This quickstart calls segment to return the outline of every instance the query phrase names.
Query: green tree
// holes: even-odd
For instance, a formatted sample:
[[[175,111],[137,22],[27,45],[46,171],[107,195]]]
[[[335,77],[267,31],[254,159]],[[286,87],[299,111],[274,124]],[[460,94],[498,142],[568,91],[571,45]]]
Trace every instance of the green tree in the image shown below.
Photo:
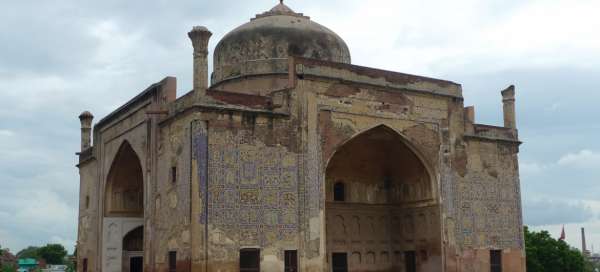
[[[526,226],[525,230],[526,265],[528,272],[561,272],[565,271],[576,272],[592,272],[590,263],[585,258],[579,250],[572,248],[562,240],[553,239],[547,231],[535,232],[530,232]]]
[[[17,271],[15,267],[14,266],[4,265],[3,265],[1,269],[2,272],[15,272]]]
[[[32,246],[26,247],[28,248],[23,249],[17,253],[17,257],[20,258],[30,258],[37,259],[39,258],[38,251],[39,247]]]
[[[17,271],[15,267],[13,266],[7,265],[3,265],[0,270],[2,272],[15,272]]]
[[[48,245],[42,247],[38,249],[38,256],[46,261],[46,263],[51,264],[59,265],[64,263],[64,259],[67,254],[66,250],[62,245],[58,244],[46,244]]]

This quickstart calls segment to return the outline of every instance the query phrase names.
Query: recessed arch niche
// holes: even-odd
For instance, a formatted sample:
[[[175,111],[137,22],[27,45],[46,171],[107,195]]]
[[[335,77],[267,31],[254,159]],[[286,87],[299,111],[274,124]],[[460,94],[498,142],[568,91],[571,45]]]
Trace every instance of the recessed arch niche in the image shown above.
[[[107,217],[143,217],[143,172],[139,158],[129,143],[125,140],[121,145],[111,165],[107,178],[104,205],[105,203],[104,215]]]
[[[401,271],[405,266],[405,260],[396,258],[390,262],[389,252],[425,251],[430,256],[439,256],[435,258],[426,258],[416,261],[420,268],[441,266],[441,229],[439,217],[439,205],[435,197],[435,187],[430,170],[408,141],[401,135],[389,127],[381,125],[360,133],[339,146],[330,159],[326,167],[325,179],[326,243],[328,258],[332,257],[334,253],[345,253],[349,256],[364,256],[358,263],[355,257],[349,263],[348,271]],[[339,200],[339,184],[344,184],[344,201]]]

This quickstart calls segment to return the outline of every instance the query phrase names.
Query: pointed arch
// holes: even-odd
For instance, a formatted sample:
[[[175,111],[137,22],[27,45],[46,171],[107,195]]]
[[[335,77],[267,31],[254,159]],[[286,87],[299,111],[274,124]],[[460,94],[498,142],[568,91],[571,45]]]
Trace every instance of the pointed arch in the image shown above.
[[[427,226],[420,220],[415,221],[420,214],[431,216],[431,220],[439,221],[440,211],[434,167],[411,141],[401,133],[385,125],[378,125],[360,132],[345,140],[338,143],[327,160],[325,167],[325,188],[326,246],[327,253],[332,259],[335,252],[351,253],[358,248],[354,245],[367,245],[375,241],[386,249],[381,254],[381,259],[376,258],[379,252],[371,251],[366,247],[359,248],[366,252],[360,266],[351,261],[351,269],[367,269],[385,271],[398,271],[401,267],[389,261],[389,252],[400,252],[408,250],[415,250],[419,247],[416,241],[425,241],[430,246],[425,250],[438,254],[441,250],[441,224]],[[352,233],[350,243],[338,240],[339,231],[335,221],[337,217],[362,218],[361,231]],[[344,185],[344,201],[336,201],[342,193],[335,194],[339,191],[340,184]],[[354,225],[350,225],[351,230],[357,229]]]
[[[351,198],[350,192],[366,192],[360,189],[350,187],[357,182],[348,179],[355,179],[361,175],[371,179],[382,180],[381,189],[391,190],[393,194],[416,198],[420,200],[436,201],[437,197],[436,175],[433,167],[415,145],[399,132],[384,124],[380,124],[357,133],[351,137],[339,143],[327,161],[325,168],[327,189],[328,193],[326,200],[333,199],[334,184],[342,182],[345,184],[346,198]],[[352,177],[335,175],[340,173],[357,173]],[[365,197],[376,198],[376,195],[367,195]],[[397,182],[399,178],[403,179],[401,183]],[[395,176],[396,181],[392,180]],[[353,171],[359,169],[362,171]],[[354,201],[350,199],[345,201]]]
[[[325,167],[327,167],[332,159],[340,149],[348,143],[364,134],[379,130],[385,130],[392,134],[396,135],[398,140],[404,144],[407,148],[411,150],[418,159],[422,162],[426,169],[429,175],[433,179],[435,176],[435,171],[436,167],[432,163],[424,154],[421,149],[409,140],[404,134],[393,128],[385,124],[378,124],[365,129],[360,131],[354,134],[350,137],[336,144],[334,150],[326,160],[325,163]]]
[[[107,180],[105,189],[104,210],[104,215],[108,217],[143,217],[143,195],[144,190],[143,173],[141,163],[139,157],[127,140],[123,141],[112,163],[107,176]]]
[[[135,228],[127,233],[123,238],[123,250],[126,251],[143,251],[143,240],[144,229],[143,225]]]

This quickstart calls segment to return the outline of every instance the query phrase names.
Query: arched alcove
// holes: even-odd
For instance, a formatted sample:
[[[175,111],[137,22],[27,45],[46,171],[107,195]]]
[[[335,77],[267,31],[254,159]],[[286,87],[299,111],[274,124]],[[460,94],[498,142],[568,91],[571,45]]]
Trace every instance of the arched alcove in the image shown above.
[[[102,243],[103,248],[103,271],[143,272],[143,256],[144,248],[143,244],[144,200],[144,179],[142,167],[139,157],[130,144],[125,140],[120,146],[111,163],[106,182],[104,200],[104,222]]]
[[[435,186],[428,168],[403,136],[387,126],[379,126],[363,132],[341,145],[330,159],[326,168],[326,222],[332,222],[326,225],[327,237],[326,243],[328,256],[341,256],[345,253],[349,256],[357,252],[366,257],[360,265],[353,261],[349,262],[348,271],[398,271],[405,267],[406,263],[390,262],[388,258],[376,258],[375,252],[399,252],[420,251],[433,252],[429,255],[441,255],[441,248],[439,216],[439,206],[435,200]],[[337,222],[352,222],[353,235],[345,235],[344,227]],[[427,260],[416,260],[423,266]]]
[[[124,142],[121,146],[111,165],[107,178],[105,197],[105,208],[104,213],[106,217],[143,217],[143,174],[140,160],[135,152],[128,142]]]
[[[431,182],[431,178],[424,164],[414,152],[404,143],[404,138],[386,126],[379,126],[360,134],[348,141],[338,148],[330,160],[326,170],[327,191],[327,201],[333,201],[337,187],[343,184],[345,193],[345,202],[372,204],[395,204],[408,203],[433,198],[433,192]]]

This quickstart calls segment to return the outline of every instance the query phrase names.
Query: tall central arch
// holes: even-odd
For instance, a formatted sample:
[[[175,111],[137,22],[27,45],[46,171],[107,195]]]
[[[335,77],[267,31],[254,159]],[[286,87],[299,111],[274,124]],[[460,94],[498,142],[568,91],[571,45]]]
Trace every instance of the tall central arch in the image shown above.
[[[124,142],[121,146],[111,166],[108,176],[105,195],[105,206],[104,213],[106,217],[139,217],[143,218],[143,174],[140,161],[137,155],[128,142]]]
[[[435,183],[426,165],[407,143],[403,137],[389,127],[380,126],[357,135],[339,147],[331,158],[326,169],[326,222],[328,263],[332,271],[439,271],[441,267],[441,232],[439,206],[435,196]]]
[[[104,198],[103,221],[103,261],[102,265],[103,271],[143,272],[143,248],[144,193],[144,183],[142,167],[139,157],[128,142],[124,141],[119,148],[108,172]]]

